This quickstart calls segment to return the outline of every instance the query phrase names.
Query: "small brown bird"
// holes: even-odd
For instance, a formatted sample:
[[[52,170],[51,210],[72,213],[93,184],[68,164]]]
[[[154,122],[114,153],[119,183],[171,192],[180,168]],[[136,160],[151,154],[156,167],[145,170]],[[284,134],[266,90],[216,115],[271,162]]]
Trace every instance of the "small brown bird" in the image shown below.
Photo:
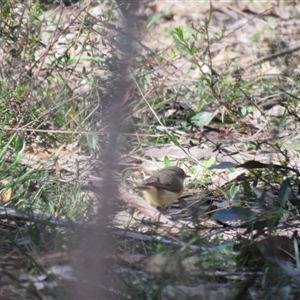
[[[173,166],[169,166],[171,167],[166,167],[156,172],[150,177],[144,180],[141,185],[136,188],[141,190],[143,194],[145,199],[150,205],[154,206],[158,206],[164,209],[175,201],[180,197],[183,192],[183,184],[185,178],[190,177],[179,167]]]

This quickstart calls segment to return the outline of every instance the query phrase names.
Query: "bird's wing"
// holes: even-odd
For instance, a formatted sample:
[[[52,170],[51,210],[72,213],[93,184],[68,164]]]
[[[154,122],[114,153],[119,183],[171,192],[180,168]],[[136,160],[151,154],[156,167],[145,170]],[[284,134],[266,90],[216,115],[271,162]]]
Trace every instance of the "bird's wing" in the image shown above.
[[[151,185],[155,186],[156,184],[160,184],[159,178],[155,176],[150,176],[149,178],[145,179],[142,183],[142,185]]]
[[[174,191],[174,188],[175,187],[171,188],[171,184],[166,182],[161,182],[158,177],[154,176],[151,176],[143,181],[141,185],[137,187],[138,189],[143,190],[148,188],[152,186],[157,188],[159,189],[163,189],[172,191],[176,192],[178,191]],[[183,189],[181,188],[181,186],[179,190]]]

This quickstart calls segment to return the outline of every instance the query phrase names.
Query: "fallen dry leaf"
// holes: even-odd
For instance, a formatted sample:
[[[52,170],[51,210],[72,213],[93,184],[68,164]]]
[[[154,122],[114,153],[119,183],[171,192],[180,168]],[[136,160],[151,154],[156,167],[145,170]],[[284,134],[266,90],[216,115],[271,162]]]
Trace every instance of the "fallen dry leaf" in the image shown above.
[[[278,261],[295,262],[295,254],[293,242],[289,237],[285,236],[270,236],[260,241],[252,243],[253,244],[243,246],[241,249],[237,259],[238,264],[255,267],[263,267],[264,263],[268,261],[274,263]]]
[[[2,189],[2,190],[0,194],[0,200],[3,202],[7,202],[11,199],[12,193],[12,187],[8,188],[4,188],[11,183],[7,180],[3,180],[0,182]]]
[[[199,256],[195,256],[184,258],[179,255],[173,254],[175,255],[169,255],[161,253],[156,254],[152,255],[141,261],[141,263],[147,270],[149,272],[155,275],[164,274],[164,273],[171,274],[175,275],[182,274],[182,272],[186,272],[191,271],[197,269],[195,265],[199,260]]]

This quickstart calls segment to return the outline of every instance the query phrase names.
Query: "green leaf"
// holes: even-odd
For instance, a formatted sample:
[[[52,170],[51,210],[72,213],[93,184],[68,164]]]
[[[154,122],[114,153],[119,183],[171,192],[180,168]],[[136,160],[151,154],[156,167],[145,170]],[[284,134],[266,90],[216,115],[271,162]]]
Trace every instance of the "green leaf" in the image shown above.
[[[193,55],[198,52],[198,50],[195,46],[191,46],[189,50],[189,54],[192,55]]]
[[[286,200],[287,202],[291,190],[290,188],[289,179],[285,179],[282,183],[279,190],[278,197],[278,202],[281,206],[282,207],[286,204]]]
[[[216,169],[225,169],[232,168],[237,166],[237,164],[230,162],[223,162],[219,164],[214,166],[210,167],[211,170]]]
[[[284,146],[288,149],[295,150],[299,150],[300,148],[300,141],[298,141],[300,140],[296,141],[291,144],[284,144]]]
[[[148,29],[149,28],[154,24],[161,18],[162,14],[163,13],[159,12],[157,13],[156,13],[149,18],[144,24],[144,28]]]
[[[95,150],[98,142],[98,134],[96,133],[92,134],[92,133],[88,134],[87,135],[87,140],[88,144],[91,149]]]
[[[253,106],[245,106],[247,107],[243,107],[241,110],[242,115],[244,116],[248,115],[248,114],[253,112]]]
[[[31,244],[32,242],[31,238],[28,236],[23,236],[25,237],[21,237],[16,240],[16,243],[20,246],[22,246],[27,245],[27,246]]]
[[[18,135],[16,135],[14,147],[16,152],[21,152],[24,146],[25,146],[24,144],[24,140]]]
[[[10,16],[11,10],[9,5],[4,5],[6,6],[1,7],[1,16],[4,18],[6,18]]]
[[[293,238],[293,241],[295,254],[297,269],[298,270],[300,270],[300,266],[299,253],[299,248],[297,238]]]
[[[13,134],[10,138],[8,142],[6,143],[5,143],[0,152],[0,159],[2,160],[5,156],[5,154],[10,146],[11,146],[11,144],[15,138],[16,136],[16,134]]]
[[[174,41],[177,45],[182,46],[185,51],[189,52],[189,50],[187,44],[187,43],[191,36],[191,33],[189,28],[183,28],[177,27],[173,32],[173,37]]]
[[[281,170],[286,170],[298,173],[296,170],[290,167],[282,165],[279,165],[271,163],[267,164],[259,162],[254,160],[251,160],[236,166],[236,168],[244,168],[249,170],[258,168],[259,169],[272,169]]]
[[[248,161],[242,164],[235,166],[238,168],[244,168],[249,170],[258,168],[262,169],[260,168],[268,168],[270,165],[253,160],[249,160],[251,161]]]
[[[209,125],[213,117],[213,113],[209,112],[200,112],[191,118],[191,121],[197,126],[204,126]]]
[[[250,221],[255,219],[256,217],[256,213],[252,211],[252,210],[248,208],[238,207],[232,207],[228,209],[223,209],[216,212],[212,215],[212,219],[222,222],[241,221]]]
[[[168,138],[172,141],[170,142],[173,142],[174,145],[179,146],[180,146],[180,144],[176,138],[176,137],[169,133],[167,133]]]
[[[184,46],[185,47],[184,43],[175,35],[173,35],[173,39],[176,45],[181,46],[179,47]]]
[[[176,27],[174,31],[175,35],[176,36],[177,36],[180,41],[184,41],[183,35],[183,31],[182,28],[178,27],[177,28]]]
[[[210,169],[212,165],[216,162],[216,158],[217,157],[213,156],[207,160],[204,164],[203,167],[207,169]]]
[[[212,6],[212,2],[210,0],[210,8],[208,14],[209,12],[208,18],[205,18],[205,24],[208,25],[209,25],[209,24],[211,20],[213,8]]]
[[[230,191],[230,198],[231,200],[235,199],[236,194],[237,194],[240,189],[240,186],[235,184],[233,184],[232,186],[231,184]]]
[[[170,160],[168,156],[164,156],[164,166],[167,167],[171,165]]]

